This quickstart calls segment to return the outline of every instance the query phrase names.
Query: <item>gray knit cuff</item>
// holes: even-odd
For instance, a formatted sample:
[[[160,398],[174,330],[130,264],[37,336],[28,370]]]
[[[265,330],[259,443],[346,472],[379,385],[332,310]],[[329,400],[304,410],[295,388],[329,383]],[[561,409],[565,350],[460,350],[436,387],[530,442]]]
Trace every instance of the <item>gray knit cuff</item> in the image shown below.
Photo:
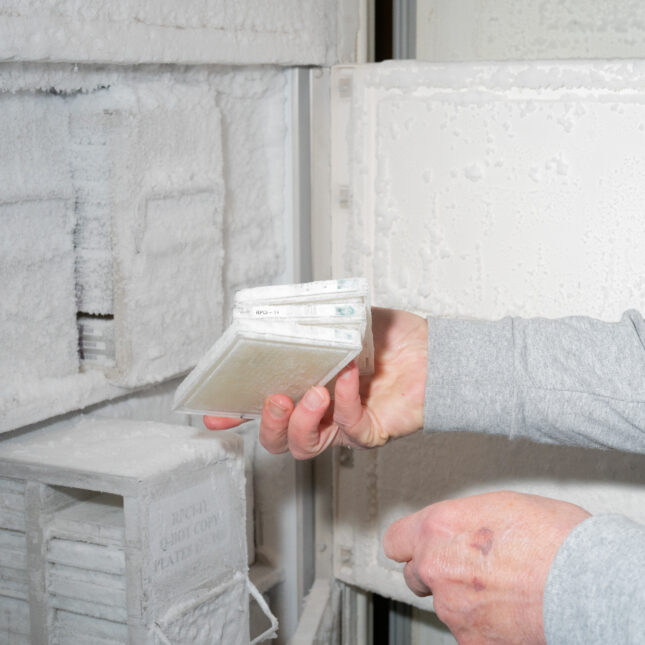
[[[635,645],[645,642],[645,526],[619,515],[602,515],[589,518],[575,527],[561,546],[552,564],[545,589],[543,606],[545,635],[548,645],[605,645],[610,644]]]
[[[515,404],[513,320],[509,318],[494,322],[485,321],[445,319],[429,317],[428,322],[428,364],[424,408],[424,430],[429,432],[436,431],[467,431],[510,435],[513,431]]]

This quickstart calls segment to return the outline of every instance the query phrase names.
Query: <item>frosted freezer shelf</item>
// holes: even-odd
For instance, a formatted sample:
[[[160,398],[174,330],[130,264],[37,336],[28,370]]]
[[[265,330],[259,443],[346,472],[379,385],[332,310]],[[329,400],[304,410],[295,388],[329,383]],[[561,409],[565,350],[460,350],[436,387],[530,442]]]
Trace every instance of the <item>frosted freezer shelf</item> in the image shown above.
[[[299,325],[294,323],[274,323],[238,320],[233,323],[177,389],[174,401],[175,410],[188,413],[253,418],[260,417],[265,397],[277,392],[284,393],[297,402],[312,385],[323,385],[359,354],[362,348],[361,334],[354,330]]]

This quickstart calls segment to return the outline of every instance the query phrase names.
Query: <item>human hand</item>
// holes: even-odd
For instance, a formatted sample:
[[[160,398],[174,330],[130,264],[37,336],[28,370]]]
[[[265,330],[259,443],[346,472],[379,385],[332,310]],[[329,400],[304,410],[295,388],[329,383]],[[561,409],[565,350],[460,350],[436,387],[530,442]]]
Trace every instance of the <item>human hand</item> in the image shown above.
[[[384,445],[389,439],[412,433],[422,427],[427,355],[427,324],[425,318],[403,311],[378,308],[372,308],[372,325],[375,353],[375,370],[373,375],[359,377],[359,369],[353,361],[340,373],[335,385],[333,403],[326,388],[318,386],[311,387],[296,407],[287,396],[277,393],[267,398],[264,405],[260,428],[260,442],[271,453],[281,453],[290,450],[296,459],[307,459],[318,455],[331,445],[341,445],[364,448]],[[210,429],[226,429],[239,425],[240,420],[205,416],[204,423]]]
[[[496,492],[433,504],[392,524],[384,535],[384,549],[387,556],[399,562],[405,562],[404,575],[408,587],[419,596],[434,595],[434,607],[438,617],[448,626],[460,645],[516,644],[527,645],[544,644],[542,605],[545,585],[552,562],[561,544],[572,529],[591,514],[573,504],[542,497],[511,492]]]

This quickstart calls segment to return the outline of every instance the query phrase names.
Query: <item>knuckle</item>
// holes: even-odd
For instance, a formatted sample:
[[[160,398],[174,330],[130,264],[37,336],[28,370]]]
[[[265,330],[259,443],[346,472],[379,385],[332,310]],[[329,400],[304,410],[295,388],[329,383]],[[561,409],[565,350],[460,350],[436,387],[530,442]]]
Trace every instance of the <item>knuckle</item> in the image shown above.
[[[436,527],[436,525],[439,519],[437,513],[429,510],[425,515],[421,523],[420,528],[422,535],[428,535],[433,533]]]

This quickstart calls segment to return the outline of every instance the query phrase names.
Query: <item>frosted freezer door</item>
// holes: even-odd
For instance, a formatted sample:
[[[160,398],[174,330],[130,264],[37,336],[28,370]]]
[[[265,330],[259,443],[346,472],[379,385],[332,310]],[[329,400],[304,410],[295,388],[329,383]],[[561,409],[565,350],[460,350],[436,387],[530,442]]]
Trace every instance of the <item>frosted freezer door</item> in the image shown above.
[[[368,278],[373,303],[442,316],[493,319],[508,315],[556,317],[575,313],[616,321],[626,308],[640,308],[645,301],[643,204],[645,200],[645,62],[608,63],[586,61],[582,63],[435,64],[402,62],[332,69],[332,274],[338,278],[359,274]],[[569,500],[595,512],[620,512],[644,520],[643,457],[568,447],[542,445],[468,433],[425,435],[418,433],[372,451],[348,451],[335,461],[334,574],[340,580],[424,608],[429,601],[416,598],[405,586],[400,566],[384,557],[382,536],[392,521],[440,500],[507,488]]]

